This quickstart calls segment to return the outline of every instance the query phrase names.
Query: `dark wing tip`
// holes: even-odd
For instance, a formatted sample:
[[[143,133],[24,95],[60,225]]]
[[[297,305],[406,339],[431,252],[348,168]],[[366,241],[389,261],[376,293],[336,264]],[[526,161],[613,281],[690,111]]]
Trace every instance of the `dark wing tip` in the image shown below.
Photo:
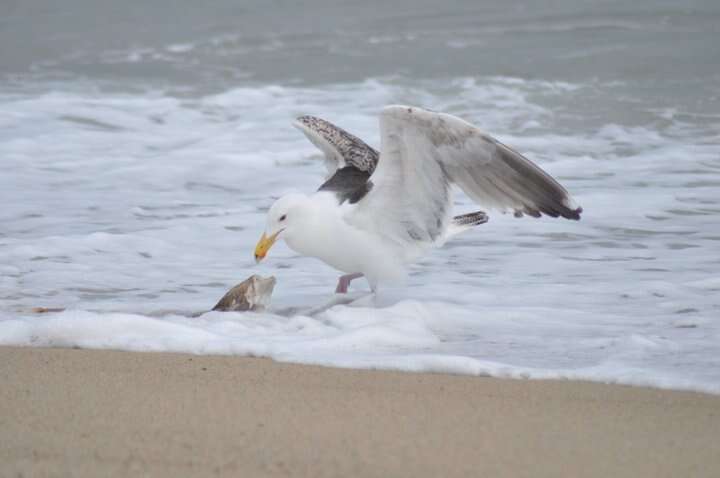
[[[583,209],[581,206],[574,209],[564,206],[548,205],[542,205],[537,207],[525,207],[521,209],[514,209],[513,214],[516,218],[520,218],[526,215],[536,218],[542,217],[543,215],[555,218],[561,217],[566,219],[575,220],[580,220]]]
[[[516,217],[527,215],[538,218],[544,215],[556,218],[560,217],[579,221],[582,208],[575,205],[568,192],[551,176],[537,165],[510,147],[490,138],[497,147],[496,154],[512,172],[516,180],[514,185],[515,193],[520,196],[521,204],[513,211]]]
[[[579,220],[581,219],[581,213],[583,212],[583,208],[582,207],[578,207],[575,209],[570,211],[570,214],[567,216],[562,216],[568,218],[566,219]]]
[[[542,209],[542,213],[554,217],[561,217],[566,219],[575,220],[580,220],[583,209],[579,207],[572,209],[563,205],[563,206],[559,208],[555,208],[547,210]]]

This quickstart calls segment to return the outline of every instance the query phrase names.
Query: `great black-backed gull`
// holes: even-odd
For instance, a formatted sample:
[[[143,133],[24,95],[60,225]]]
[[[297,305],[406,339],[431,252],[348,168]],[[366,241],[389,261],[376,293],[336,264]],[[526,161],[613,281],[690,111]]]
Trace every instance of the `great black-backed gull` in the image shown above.
[[[381,149],[380,154],[358,138],[325,120],[310,116],[299,117],[295,124],[324,154],[329,177],[313,195],[291,194],[279,198],[268,211],[266,228],[255,250],[255,259],[260,262],[277,239],[283,239],[291,249],[302,255],[315,257],[346,274],[339,278],[336,292],[344,293],[353,279],[365,276],[375,292],[380,281],[402,277],[408,265],[432,248],[443,245],[449,238],[487,220],[487,215],[483,211],[452,217],[451,185],[456,185],[473,200],[491,209],[536,217],[543,215],[578,220],[582,211],[558,182],[532,162],[471,124],[457,117],[420,108],[394,105],[385,107],[380,114]]]

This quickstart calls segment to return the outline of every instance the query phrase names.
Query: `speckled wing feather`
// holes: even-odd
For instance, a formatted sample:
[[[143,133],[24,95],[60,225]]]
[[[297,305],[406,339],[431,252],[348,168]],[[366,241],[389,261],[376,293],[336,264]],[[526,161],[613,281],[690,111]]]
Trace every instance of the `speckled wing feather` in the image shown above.
[[[378,162],[379,153],[360,139],[328,121],[312,116],[302,116],[297,118],[294,125],[303,132],[310,141],[324,153],[326,166],[328,170],[328,177],[332,176],[340,168],[351,167],[369,174],[373,173]]]

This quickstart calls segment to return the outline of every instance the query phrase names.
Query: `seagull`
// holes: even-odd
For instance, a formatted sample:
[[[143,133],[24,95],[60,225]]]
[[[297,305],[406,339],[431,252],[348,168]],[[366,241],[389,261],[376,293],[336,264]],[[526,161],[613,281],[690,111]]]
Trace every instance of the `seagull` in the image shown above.
[[[488,216],[484,211],[452,216],[452,185],[456,185],[474,201],[488,208],[520,217],[544,215],[579,220],[582,210],[559,183],[534,163],[473,125],[455,116],[411,106],[391,105],[383,108],[380,115],[381,148],[379,153],[360,139],[326,120],[312,116],[300,116],[294,123],[323,154],[328,173],[325,181],[315,193],[310,195],[291,193],[280,198],[269,208],[265,230],[255,248],[255,259],[259,263],[277,240],[283,239],[290,248],[299,254],[317,258],[345,274],[339,278],[335,293],[346,293],[351,281],[364,276],[375,294],[380,282],[399,279],[404,276],[408,265],[456,235],[488,221]]]

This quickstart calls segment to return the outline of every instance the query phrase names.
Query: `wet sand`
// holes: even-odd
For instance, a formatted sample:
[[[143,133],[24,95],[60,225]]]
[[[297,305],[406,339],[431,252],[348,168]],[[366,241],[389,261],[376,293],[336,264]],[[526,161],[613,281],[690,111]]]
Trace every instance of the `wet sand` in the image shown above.
[[[521,477],[594,476],[603,477],[720,476],[720,396],[568,381],[526,381],[444,375],[349,370],[277,363],[266,359],[196,356],[177,354],[0,347],[0,476],[188,476],[414,476],[504,476]]]

